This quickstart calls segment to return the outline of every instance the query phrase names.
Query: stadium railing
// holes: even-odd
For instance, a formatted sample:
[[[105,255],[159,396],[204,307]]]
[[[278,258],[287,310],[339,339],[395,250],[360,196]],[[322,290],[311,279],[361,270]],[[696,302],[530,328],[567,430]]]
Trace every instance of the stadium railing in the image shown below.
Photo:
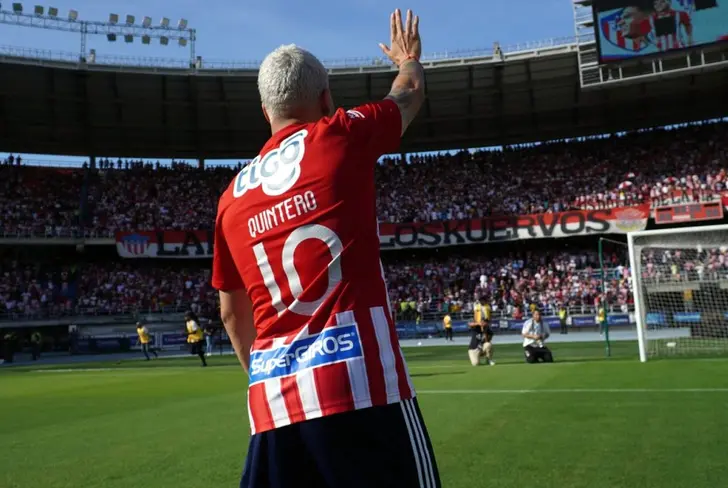
[[[189,310],[189,306],[181,306],[171,305],[158,308],[149,308],[125,306],[108,309],[97,307],[76,307],[71,311],[64,310],[56,312],[47,309],[41,310],[36,310],[5,312],[0,312],[0,322],[14,322],[21,326],[23,321],[55,320],[61,319],[65,322],[72,322],[84,319],[95,318],[108,318],[110,322],[117,322],[121,320],[137,320],[140,316],[145,318],[178,315],[182,314]]]
[[[136,320],[140,317],[149,318],[155,318],[181,314],[188,310],[188,306],[169,305],[153,308],[128,306],[116,307],[109,309],[98,307],[88,307],[78,306],[70,311],[66,310],[55,312],[47,309],[18,312],[0,312],[0,322],[14,322],[63,319],[64,322],[92,318],[107,318],[111,321],[116,322],[120,320]],[[595,315],[597,311],[596,307],[583,305],[568,307],[569,315]],[[441,322],[446,312],[425,312],[421,318],[421,322]],[[449,313],[453,320],[472,320],[472,312],[463,312]],[[497,310],[492,313],[492,320],[509,319],[513,318],[512,314],[507,314],[505,310]],[[625,313],[618,305],[607,306],[608,313]],[[555,310],[546,309],[544,315],[549,316],[557,315]],[[634,305],[629,305],[628,312],[634,312]],[[524,314],[525,318],[529,314]]]
[[[192,70],[189,59],[108,55],[98,54],[95,59],[95,64],[106,66],[122,66],[179,69]],[[0,45],[0,57],[13,58],[20,58],[24,60],[33,60],[81,64],[78,53],[4,45]],[[566,36],[500,46],[502,53],[506,55],[514,53],[530,51],[570,45],[576,42],[575,36]],[[447,51],[422,55],[423,62],[432,61],[488,57],[492,57],[494,53],[493,48]],[[341,68],[350,68],[385,65],[391,64],[382,57],[350,57],[350,58],[322,60],[325,66],[332,69]],[[260,60],[247,61],[209,60],[203,58],[203,70],[232,70],[257,69],[260,65]]]
[[[23,158],[21,167],[28,167],[26,166],[35,167],[60,168],[65,168],[80,169],[84,163],[88,163],[88,160],[58,160],[36,159],[27,159]]]
[[[48,230],[38,228],[36,229],[0,230],[0,238],[11,239],[54,239],[58,238],[91,239],[105,239],[114,237],[113,231],[88,231],[77,228],[65,228]]]
[[[642,265],[643,279],[659,283],[665,283],[685,281],[713,281],[728,280],[728,267],[721,269],[710,269],[698,259],[690,259],[691,266],[688,268],[675,264],[676,268],[673,273],[672,263],[668,264],[654,264],[649,269],[644,262]],[[702,266],[702,271],[699,271],[699,266]]]
[[[566,307],[570,316],[579,315],[597,315],[597,307],[584,305]],[[447,312],[426,312],[422,314],[421,322],[441,322]],[[471,320],[473,315],[473,311],[463,311],[459,312],[448,313],[454,321],[461,320]],[[608,313],[629,313],[634,312],[634,304],[629,304],[626,312],[622,310],[621,305],[608,305],[606,308]],[[491,320],[512,319],[514,313],[508,313],[504,310],[494,310],[491,315]],[[557,316],[558,310],[554,308],[547,308],[543,311],[545,316]],[[524,313],[522,318],[528,318],[530,314]]]

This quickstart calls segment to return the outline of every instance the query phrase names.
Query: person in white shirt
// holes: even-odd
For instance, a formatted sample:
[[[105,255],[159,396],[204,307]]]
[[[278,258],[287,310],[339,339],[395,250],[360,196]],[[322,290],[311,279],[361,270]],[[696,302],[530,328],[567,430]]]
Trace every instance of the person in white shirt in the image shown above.
[[[537,309],[533,311],[532,318],[525,321],[522,330],[522,335],[524,339],[523,344],[526,362],[531,364],[541,362],[549,363],[553,362],[553,357],[551,351],[545,346],[544,341],[550,337],[550,329],[547,323],[543,321],[540,310]]]

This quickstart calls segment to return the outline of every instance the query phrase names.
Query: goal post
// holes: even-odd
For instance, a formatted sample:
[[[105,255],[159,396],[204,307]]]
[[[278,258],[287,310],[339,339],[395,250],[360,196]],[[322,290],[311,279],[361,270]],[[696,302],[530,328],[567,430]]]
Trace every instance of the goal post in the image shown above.
[[[628,233],[628,244],[640,360],[644,362],[653,357],[712,355],[728,355],[728,225],[704,226],[653,230]]]

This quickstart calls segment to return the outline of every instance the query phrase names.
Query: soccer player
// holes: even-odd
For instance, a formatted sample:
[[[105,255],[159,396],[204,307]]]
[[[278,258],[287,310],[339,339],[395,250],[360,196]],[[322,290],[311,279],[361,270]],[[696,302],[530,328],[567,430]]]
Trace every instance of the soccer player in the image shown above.
[[[653,0],[654,11],[650,18],[650,22],[655,38],[655,43],[659,51],[667,51],[681,48],[693,46],[693,27],[691,19],[691,14],[689,12],[673,9],[672,4],[672,0]]]
[[[452,319],[450,315],[446,314],[443,319],[443,323],[445,332],[445,335],[446,341],[453,341]]]
[[[551,352],[545,345],[544,341],[550,337],[550,329],[548,325],[542,318],[540,310],[536,309],[532,314],[532,318],[525,321],[522,330],[524,353],[526,361],[531,364],[536,363],[540,361],[549,363],[553,362],[553,357]]]
[[[622,49],[629,49],[633,51],[638,51],[649,43],[649,35],[652,28],[650,21],[650,12],[643,7],[631,6],[627,6],[621,12],[617,19],[615,28],[611,28],[606,20],[601,29],[605,36]]]
[[[149,352],[151,352],[157,359],[158,355],[154,348],[150,347],[151,340],[148,328],[141,322],[137,322],[136,327],[136,331],[138,335],[138,342],[141,346],[141,349],[148,362],[150,359]]]
[[[187,337],[187,342],[190,347],[190,353],[199,357],[203,367],[207,367],[204,348],[204,336],[203,331],[199,324],[199,321],[194,313],[190,311],[187,311],[184,316],[185,320]]]
[[[310,53],[293,45],[282,46],[267,56],[259,69],[258,84],[264,113],[273,133],[257,158],[243,168],[220,199],[216,221],[212,284],[220,291],[222,320],[242,365],[249,375],[248,400],[251,436],[241,487],[276,488],[440,487],[438,469],[403,355],[398,343],[380,259],[374,173],[378,158],[398,150],[400,139],[424,101],[424,71],[419,61],[421,49],[417,18],[409,12],[404,26],[399,10],[391,15],[391,46],[380,46],[399,71],[385,100],[368,103],[347,111],[334,108],[325,67]]]

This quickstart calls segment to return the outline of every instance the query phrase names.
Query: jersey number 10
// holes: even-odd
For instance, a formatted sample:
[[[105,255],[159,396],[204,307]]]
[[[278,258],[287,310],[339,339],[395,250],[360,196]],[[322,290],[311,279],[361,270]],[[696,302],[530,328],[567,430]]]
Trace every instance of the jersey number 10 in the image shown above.
[[[265,285],[271,296],[272,306],[276,309],[279,316],[288,310],[297,314],[307,316],[312,316],[320,306],[330,295],[342,279],[341,262],[341,254],[343,250],[343,245],[337,234],[328,227],[317,224],[313,224],[300,227],[292,231],[284,243],[282,254],[282,267],[292,296],[289,298],[290,304],[286,305],[279,285],[276,279],[276,275],[271,266],[263,243],[256,244],[253,248]],[[301,243],[309,239],[315,239],[324,243],[328,248],[332,258],[327,264],[328,286],[323,295],[314,301],[301,301],[300,297],[304,290],[294,262],[294,257],[296,250]]]

